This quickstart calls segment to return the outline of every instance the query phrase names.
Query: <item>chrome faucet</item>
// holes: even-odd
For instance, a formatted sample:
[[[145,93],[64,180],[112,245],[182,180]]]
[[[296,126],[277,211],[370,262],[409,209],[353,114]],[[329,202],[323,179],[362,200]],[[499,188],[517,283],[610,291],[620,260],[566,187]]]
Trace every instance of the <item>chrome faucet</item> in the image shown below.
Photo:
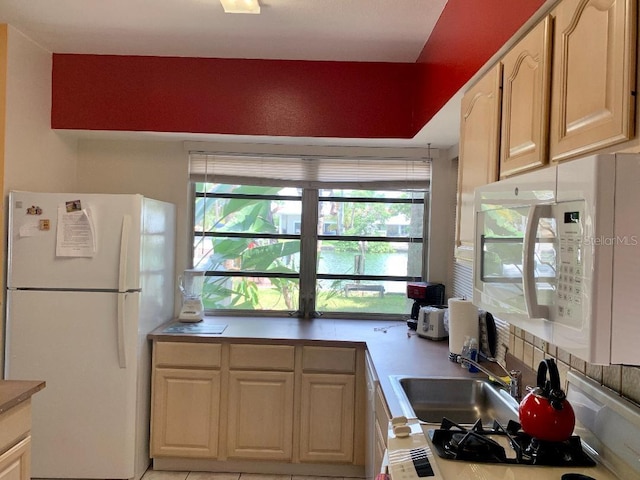
[[[486,358],[492,363],[496,364],[506,373],[509,378],[509,383],[506,382],[496,374],[488,370],[478,363],[468,358],[461,355],[457,355],[456,362],[464,366],[473,366],[487,375],[492,382],[496,382],[509,392],[509,393],[516,401],[520,402],[522,395],[522,372],[519,370],[511,370],[509,371],[496,360],[491,358]]]

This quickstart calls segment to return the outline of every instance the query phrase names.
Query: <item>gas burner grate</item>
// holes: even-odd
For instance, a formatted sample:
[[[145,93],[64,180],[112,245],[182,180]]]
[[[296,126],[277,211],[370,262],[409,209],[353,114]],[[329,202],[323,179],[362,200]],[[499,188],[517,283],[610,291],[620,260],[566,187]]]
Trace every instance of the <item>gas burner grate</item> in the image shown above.
[[[521,425],[517,422],[510,420],[506,427],[495,420],[491,428],[486,428],[479,419],[472,427],[465,427],[443,417],[441,428],[429,431],[429,435],[433,443],[435,450],[439,457],[455,460],[472,461],[482,463],[500,463],[553,466],[595,466],[595,462],[584,451],[579,437],[573,436],[565,442],[544,442],[533,438],[521,430]],[[501,437],[510,448],[512,456],[508,456],[504,446],[494,439]]]

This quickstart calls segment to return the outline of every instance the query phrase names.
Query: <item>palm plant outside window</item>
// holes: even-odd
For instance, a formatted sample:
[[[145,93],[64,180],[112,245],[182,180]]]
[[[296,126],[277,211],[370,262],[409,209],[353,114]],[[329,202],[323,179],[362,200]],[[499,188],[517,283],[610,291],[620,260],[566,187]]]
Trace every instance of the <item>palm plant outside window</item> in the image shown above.
[[[246,177],[221,170],[221,164],[229,158],[218,155],[192,154],[193,214],[193,267],[207,271],[203,299],[207,313],[250,314],[254,313],[311,317],[322,315],[334,317],[368,317],[407,315],[412,304],[406,297],[406,282],[422,280],[427,248],[424,236],[428,222],[428,178],[396,180],[354,181],[340,172],[340,182],[328,180],[315,169],[323,160],[269,159],[269,165],[285,166],[280,175],[269,168],[266,176],[263,158],[241,158],[236,160],[245,167]],[[339,159],[351,165],[350,174],[357,176],[363,161]],[[385,162],[376,159],[373,166],[384,171]],[[289,168],[293,164],[302,166],[300,175]],[[313,180],[308,179],[310,165],[314,165]],[[429,162],[422,159],[418,164],[425,169]],[[193,172],[204,168],[206,175]],[[253,177],[258,170],[264,173]]]

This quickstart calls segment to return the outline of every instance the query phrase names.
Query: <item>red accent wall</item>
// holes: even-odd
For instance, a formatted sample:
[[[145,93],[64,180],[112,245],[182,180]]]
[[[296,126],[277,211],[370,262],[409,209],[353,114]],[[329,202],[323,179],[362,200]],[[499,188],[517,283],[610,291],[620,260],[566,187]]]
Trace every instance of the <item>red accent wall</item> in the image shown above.
[[[495,0],[449,0],[418,60],[417,96],[414,113],[416,134],[448,101],[516,32],[545,2],[545,0],[519,0],[515,1]]]
[[[53,54],[52,86],[53,90],[51,126],[57,129],[175,132],[250,135],[361,138],[412,138],[439,110],[530,17],[545,0],[449,0],[434,30],[416,63],[323,62],[303,61]]]
[[[411,114],[414,98],[415,64],[187,58],[55,54],[53,60],[53,83],[52,128],[68,129],[183,132],[226,134],[363,138],[407,138],[411,136]]]

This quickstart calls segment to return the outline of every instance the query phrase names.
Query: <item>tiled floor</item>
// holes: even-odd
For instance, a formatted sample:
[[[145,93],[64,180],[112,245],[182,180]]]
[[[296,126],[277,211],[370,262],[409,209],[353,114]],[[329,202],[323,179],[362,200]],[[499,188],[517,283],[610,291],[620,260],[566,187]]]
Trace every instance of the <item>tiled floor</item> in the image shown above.
[[[154,471],[150,469],[143,476],[142,480],[348,480],[338,477],[303,476],[293,475],[271,475],[267,474],[239,473],[221,473],[199,472],[180,472]]]

